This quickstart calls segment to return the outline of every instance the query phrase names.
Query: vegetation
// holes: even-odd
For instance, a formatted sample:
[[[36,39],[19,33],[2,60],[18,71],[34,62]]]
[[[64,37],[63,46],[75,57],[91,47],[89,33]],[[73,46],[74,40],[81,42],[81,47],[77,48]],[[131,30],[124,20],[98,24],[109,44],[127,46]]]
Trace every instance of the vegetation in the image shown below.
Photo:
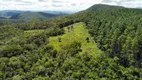
[[[16,15],[20,13],[22,13],[22,11],[10,10],[2,10],[4,11],[0,11],[0,17],[5,17],[10,18],[12,16]]]
[[[94,5],[87,9],[88,11],[92,11],[103,10],[109,10],[114,9],[114,10],[123,8],[125,7],[119,6],[115,6],[103,4],[98,4]]]
[[[141,27],[142,15],[141,16],[142,10],[121,8],[119,9],[100,10],[96,11],[90,10],[84,11],[70,15],[63,16],[46,20],[31,19],[31,21],[20,23],[13,24],[9,23],[5,23],[0,26],[0,80],[57,80],[55,79],[64,80],[72,80],[76,79],[83,80],[81,79],[88,80],[141,80],[142,78],[142,31]]]
[[[28,21],[34,18],[37,19],[45,19],[55,17],[59,15],[50,14],[48,13],[38,12],[25,12],[11,16],[11,19],[21,19],[25,21]]]
[[[141,20],[140,15],[141,17],[141,11],[137,10],[129,9],[122,9],[118,10],[106,11],[96,12],[94,15],[96,14],[97,16],[88,23],[88,28],[91,35],[94,36],[94,39],[97,43],[99,48],[107,53],[111,57],[115,57],[116,55],[119,59],[120,57],[120,63],[126,67],[129,67],[133,65],[133,66],[141,68],[142,66],[142,64],[140,64],[142,60],[141,47],[141,40],[140,38],[142,33],[141,32],[141,23],[139,23]],[[97,15],[98,14],[100,15]],[[134,15],[136,16],[133,16]],[[129,19],[131,20],[128,20]],[[132,21],[133,20],[135,21]]]
[[[96,56],[101,53],[103,53],[97,48],[96,44],[93,39],[88,32],[89,31],[85,28],[87,27],[82,25],[85,23],[77,23],[73,25],[71,25],[69,26],[64,28],[65,30],[65,34],[59,36],[51,37],[49,39],[50,44],[49,42],[49,44],[53,46],[55,50],[56,49],[58,51],[59,51],[63,48],[68,48],[66,47],[74,42],[80,43],[81,47],[80,46],[81,53],[91,54]],[[89,44],[86,40],[87,37],[90,37],[90,41]],[[72,26],[73,26],[74,26],[74,27],[73,31],[70,27],[69,32],[67,28]],[[58,41],[59,37],[61,40],[62,41]]]

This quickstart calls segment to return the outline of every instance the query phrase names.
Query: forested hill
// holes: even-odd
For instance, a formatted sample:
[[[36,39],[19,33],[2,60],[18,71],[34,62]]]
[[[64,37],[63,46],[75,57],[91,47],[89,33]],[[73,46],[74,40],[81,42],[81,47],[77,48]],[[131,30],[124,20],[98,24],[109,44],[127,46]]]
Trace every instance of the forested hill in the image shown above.
[[[96,4],[91,7],[86,10],[94,11],[101,10],[114,9],[120,9],[125,7],[120,6],[116,6],[103,4]]]
[[[87,24],[89,31],[92,36],[94,36],[94,40],[97,42],[98,46],[101,50],[105,51],[106,54],[108,54],[108,56],[114,58],[116,55],[119,59],[120,63],[121,64],[126,67],[132,67],[130,66],[142,68],[142,46],[141,48],[142,44],[142,26],[141,28],[142,22],[141,24],[142,19],[141,16],[142,18],[141,12],[142,14],[142,10],[136,9],[128,9],[124,8],[126,9],[121,9],[113,10],[115,9],[109,10],[105,10],[94,12],[86,12],[82,13],[87,15],[81,20],[83,20]],[[90,16],[86,16],[88,15],[90,15]]]
[[[23,12],[23,11],[10,10],[3,10],[5,11],[0,11],[0,17],[10,17]]]
[[[46,20],[36,20],[28,22],[25,22],[17,24],[7,24],[3,26],[0,26],[0,80],[57,80],[55,79],[62,80],[142,80],[142,20],[142,10],[134,9],[123,8],[121,9],[112,9],[92,11],[88,11],[88,10],[69,15],[63,16],[58,17]]]
[[[21,19],[27,21],[25,20],[30,20],[34,18],[37,19],[45,19],[52,18],[57,16],[59,15],[52,14],[41,12],[25,12],[21,13],[11,16],[11,19]]]

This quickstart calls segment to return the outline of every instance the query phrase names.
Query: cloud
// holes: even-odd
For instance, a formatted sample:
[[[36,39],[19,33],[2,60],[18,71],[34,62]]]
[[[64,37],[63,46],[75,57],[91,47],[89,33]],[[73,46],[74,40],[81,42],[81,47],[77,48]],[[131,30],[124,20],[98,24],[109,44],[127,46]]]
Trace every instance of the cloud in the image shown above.
[[[127,7],[131,8],[142,7],[142,0],[103,0],[102,3],[109,4],[113,4],[114,5]]]
[[[48,0],[37,0],[40,2],[48,2]]]
[[[69,10],[76,11],[83,10],[96,3],[101,0],[94,0],[96,1],[92,0],[0,0],[0,3],[4,5],[0,5],[0,9],[3,10],[12,10],[16,9],[17,10]]]
[[[53,3],[67,3],[65,1],[59,0],[52,0]]]
[[[57,8],[63,7],[63,5],[58,4],[60,5],[54,4],[51,6],[55,7],[59,7]]]
[[[78,4],[73,3],[70,5],[75,6]]]
[[[142,7],[142,0],[123,0],[125,1],[121,1],[120,4],[122,6],[133,8],[138,7]]]
[[[3,10],[60,10],[71,11],[69,10],[73,11],[77,11],[84,10],[91,6],[95,4],[101,4],[99,3],[108,4],[121,6],[130,7],[142,7],[142,0],[0,0],[0,9]]]
[[[106,3],[115,2],[117,1],[111,0],[104,0],[101,2]]]

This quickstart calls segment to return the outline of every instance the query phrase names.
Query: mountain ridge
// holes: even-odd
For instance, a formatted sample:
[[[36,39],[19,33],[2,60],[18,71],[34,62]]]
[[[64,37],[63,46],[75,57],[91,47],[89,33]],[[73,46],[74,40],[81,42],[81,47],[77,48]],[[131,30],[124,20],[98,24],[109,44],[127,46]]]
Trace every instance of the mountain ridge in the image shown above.
[[[96,4],[87,9],[89,11],[93,11],[102,10],[115,9],[121,9],[126,7],[120,6],[111,5],[103,4]]]
[[[12,15],[10,19],[19,19],[26,20],[30,20],[34,18],[41,19],[45,19],[55,17],[59,15],[57,15],[48,13],[40,12],[31,12],[27,11],[27,12],[20,13],[13,16]]]

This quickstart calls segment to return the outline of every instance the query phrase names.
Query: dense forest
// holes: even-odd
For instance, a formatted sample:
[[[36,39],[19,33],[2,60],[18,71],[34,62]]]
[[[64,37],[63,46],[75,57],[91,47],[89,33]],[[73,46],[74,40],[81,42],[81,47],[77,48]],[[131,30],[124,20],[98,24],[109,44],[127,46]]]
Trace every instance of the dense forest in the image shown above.
[[[142,10],[136,9],[119,8],[117,9],[101,9],[96,11],[96,9],[92,9],[92,6],[90,11],[88,10],[69,15],[62,16],[46,20],[42,20],[34,19],[30,21],[26,22],[12,23],[4,22],[0,27],[0,80],[57,80],[55,79],[62,80],[101,80],[99,79],[106,80],[141,80],[142,78],[142,19]],[[60,50],[58,50],[51,44],[50,39],[52,37],[59,37],[57,41],[59,43],[63,42],[61,36],[67,34],[66,32],[70,33],[74,31],[75,24],[83,21],[83,25],[88,31],[95,42],[97,47],[102,52],[98,53],[97,51],[89,52],[82,50],[83,43],[79,41],[73,41],[70,43],[60,47]],[[87,41],[86,44],[89,44],[90,37],[89,39],[88,37],[84,39]],[[65,31],[67,27],[68,31]],[[67,43],[66,41],[62,43]],[[67,37],[70,38],[70,36]]]

